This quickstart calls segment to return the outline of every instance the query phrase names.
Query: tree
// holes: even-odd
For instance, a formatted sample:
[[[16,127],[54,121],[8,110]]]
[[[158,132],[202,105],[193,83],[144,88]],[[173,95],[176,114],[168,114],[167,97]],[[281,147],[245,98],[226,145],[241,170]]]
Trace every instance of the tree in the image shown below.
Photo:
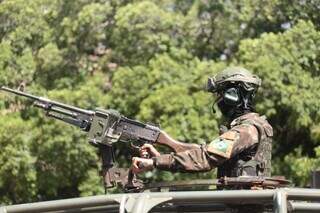
[[[0,140],[1,148],[0,159],[2,163],[0,170],[0,203],[11,203],[30,202],[36,198],[37,188],[36,183],[37,179],[36,174],[36,170],[34,164],[36,159],[32,154],[31,148],[32,136],[30,133],[30,125],[25,123],[20,117],[18,113],[12,113],[8,114],[2,114],[0,121]]]

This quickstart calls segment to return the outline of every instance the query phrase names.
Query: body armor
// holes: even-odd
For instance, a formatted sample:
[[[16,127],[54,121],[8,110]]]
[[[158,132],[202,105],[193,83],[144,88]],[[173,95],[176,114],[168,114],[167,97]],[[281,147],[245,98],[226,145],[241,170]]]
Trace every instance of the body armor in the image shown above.
[[[218,178],[226,176],[228,177],[247,176],[262,176],[267,177],[271,176],[271,159],[272,141],[273,131],[271,125],[267,121],[264,116],[260,116],[256,113],[252,113],[244,118],[241,117],[236,119],[230,124],[231,128],[244,124],[249,125],[253,125],[257,129],[259,136],[259,143],[235,156],[218,167]]]

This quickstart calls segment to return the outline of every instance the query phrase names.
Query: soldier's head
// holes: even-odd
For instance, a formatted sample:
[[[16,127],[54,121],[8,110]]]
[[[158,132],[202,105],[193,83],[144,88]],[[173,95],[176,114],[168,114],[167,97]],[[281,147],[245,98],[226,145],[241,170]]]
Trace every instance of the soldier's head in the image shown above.
[[[213,77],[208,78],[207,91],[213,93],[217,95],[217,99],[215,102],[224,116],[229,119],[232,119],[245,113],[253,111],[253,99],[258,88],[261,84],[261,80],[258,76],[254,75],[247,70],[241,67],[230,67],[225,69]]]

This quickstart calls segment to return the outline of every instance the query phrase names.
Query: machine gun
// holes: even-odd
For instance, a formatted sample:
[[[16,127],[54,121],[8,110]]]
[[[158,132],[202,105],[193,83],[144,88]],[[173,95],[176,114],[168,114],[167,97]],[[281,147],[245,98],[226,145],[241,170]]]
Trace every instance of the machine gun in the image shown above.
[[[145,143],[156,143],[161,131],[159,127],[127,118],[115,110],[110,109],[108,110],[101,109],[91,110],[87,110],[61,103],[42,97],[38,97],[21,91],[2,86],[1,90],[31,99],[33,102],[34,106],[45,110],[47,116],[57,119],[77,127],[88,133],[88,142],[92,145],[98,148],[102,161],[102,175],[104,179],[105,188],[111,188],[118,184],[126,190],[139,190],[143,185],[141,181],[137,180],[129,169],[119,168],[115,167],[115,159],[113,151],[113,144],[120,141],[124,142],[128,142],[134,147],[139,146]],[[161,144],[170,148],[175,152],[183,151],[190,148],[189,144],[179,143],[173,143],[170,141],[162,141]]]

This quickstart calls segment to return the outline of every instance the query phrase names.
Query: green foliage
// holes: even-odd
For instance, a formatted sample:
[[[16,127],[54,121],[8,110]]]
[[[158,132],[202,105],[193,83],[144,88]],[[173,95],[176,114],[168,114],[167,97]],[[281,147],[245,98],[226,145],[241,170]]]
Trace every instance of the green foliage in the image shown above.
[[[263,77],[263,93],[261,97],[261,101],[258,105],[259,111],[264,111],[274,123],[278,124],[275,128],[275,134],[282,146],[278,151],[280,155],[288,153],[298,146],[303,146],[303,151],[312,154],[314,145],[318,145],[319,140],[312,140],[310,132],[315,131],[316,134],[315,126],[320,122],[319,102],[320,96],[318,92],[320,88],[319,77],[319,59],[320,51],[319,44],[320,32],[317,31],[311,22],[300,21],[293,29],[281,34],[265,34],[259,39],[249,40],[245,40],[241,43],[239,51],[239,60],[247,67]],[[302,142],[314,144],[312,147],[303,145]]]
[[[115,16],[116,25],[113,34],[113,40],[117,42],[114,43],[116,52],[121,53],[116,55],[118,60],[121,62],[128,62],[133,64],[146,62],[156,54],[170,51],[170,48],[174,48],[178,46],[179,42],[182,38],[179,35],[181,22],[181,18],[178,14],[166,11],[163,9],[158,7],[155,3],[148,1],[143,1],[133,4],[129,4],[119,9]],[[143,60],[136,61],[137,57]]]
[[[280,163],[278,159],[276,160],[277,164],[273,167],[277,172],[286,174],[291,177],[293,185],[301,187],[306,186],[310,186],[310,171],[315,171],[320,169],[320,146],[319,146],[315,148],[316,155],[312,158],[306,156],[302,154],[301,149],[297,149],[293,152],[286,156],[285,155],[284,162]]]
[[[32,136],[30,133],[31,126],[23,121],[16,112],[11,114],[2,114],[0,121],[0,143],[1,147],[0,158],[1,162],[0,175],[0,202],[5,203],[10,203],[29,202],[35,199],[37,190],[36,181],[37,181],[35,165],[36,158],[31,153]]]
[[[239,0],[224,1],[166,0],[129,1],[125,0],[68,1],[54,0],[7,0],[0,3],[0,84],[13,87],[26,86],[26,90],[36,95],[47,96],[52,99],[87,109],[102,108],[115,108],[128,117],[160,124],[163,129],[179,140],[194,143],[206,143],[217,135],[220,114],[211,114],[211,104],[214,99],[202,91],[206,79],[229,65],[242,65],[258,74],[264,81],[257,97],[257,111],[267,115],[275,131],[273,171],[275,175],[284,175],[300,186],[307,186],[310,170],[319,169],[320,122],[319,71],[320,60],[319,1],[264,0],[258,4],[253,1]],[[87,143],[85,134],[63,123],[49,119],[21,99],[1,95],[0,143],[1,147],[0,159],[2,163],[0,170],[0,202],[6,204],[101,194],[103,190],[98,172],[99,165],[96,150]],[[199,174],[186,174],[155,171],[142,176],[155,181],[214,177],[214,172]],[[127,144],[117,144],[115,149],[119,165],[130,166],[130,155]]]

